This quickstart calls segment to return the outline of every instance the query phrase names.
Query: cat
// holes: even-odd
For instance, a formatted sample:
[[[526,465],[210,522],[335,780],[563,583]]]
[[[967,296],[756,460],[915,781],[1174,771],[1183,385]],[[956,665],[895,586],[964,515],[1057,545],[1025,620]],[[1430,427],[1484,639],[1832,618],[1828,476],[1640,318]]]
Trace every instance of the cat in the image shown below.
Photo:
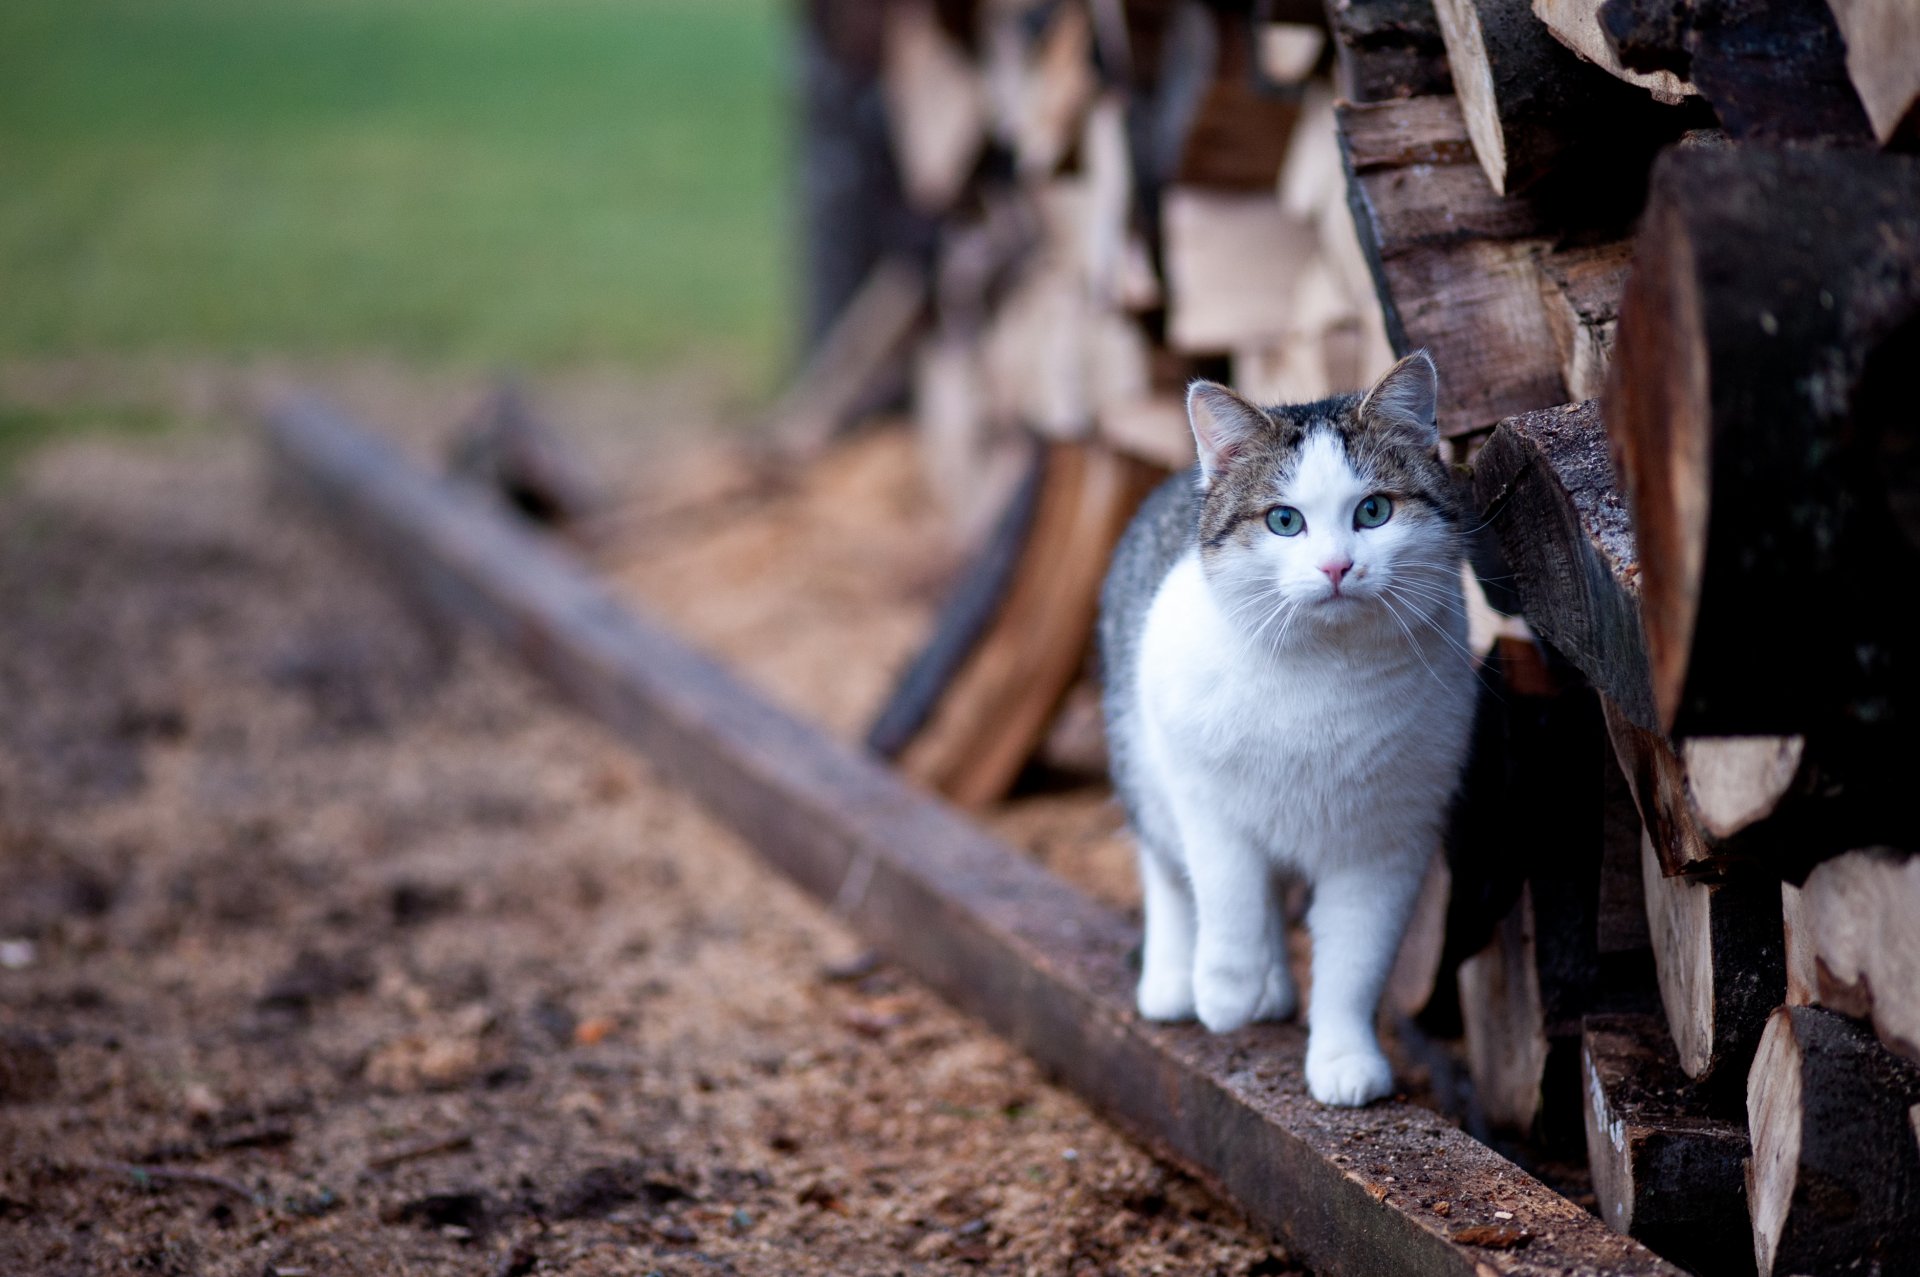
[[[1403,358],[1368,391],[1300,406],[1261,408],[1215,382],[1193,383],[1186,402],[1199,460],[1150,494],[1119,542],[1102,591],[1099,637],[1112,774],[1137,840],[1146,919],[1137,1008],[1145,1019],[1194,1019],[1217,1033],[1296,1012],[1278,890],[1283,876],[1308,882],[1314,972],[1304,1076],[1311,1095],[1325,1105],[1362,1106],[1392,1091],[1392,1071],[1373,1030],[1378,1003],[1465,760],[1477,687],[1463,599],[1464,510],[1449,467],[1439,457],[1436,368],[1424,351]]]

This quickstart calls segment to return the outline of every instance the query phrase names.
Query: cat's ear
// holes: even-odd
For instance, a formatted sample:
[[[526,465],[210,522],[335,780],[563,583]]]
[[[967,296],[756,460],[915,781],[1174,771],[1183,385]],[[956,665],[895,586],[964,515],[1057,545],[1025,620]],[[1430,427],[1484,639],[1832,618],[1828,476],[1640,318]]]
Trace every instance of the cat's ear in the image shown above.
[[[1436,414],[1437,396],[1437,371],[1426,350],[1418,350],[1399,360],[1365,395],[1358,414],[1362,422],[1370,426],[1405,433],[1426,449],[1438,446]]]
[[[1187,397],[1187,410],[1195,441],[1203,482],[1209,484],[1236,454],[1271,424],[1262,411],[1227,387],[1211,381],[1197,380],[1190,386]]]

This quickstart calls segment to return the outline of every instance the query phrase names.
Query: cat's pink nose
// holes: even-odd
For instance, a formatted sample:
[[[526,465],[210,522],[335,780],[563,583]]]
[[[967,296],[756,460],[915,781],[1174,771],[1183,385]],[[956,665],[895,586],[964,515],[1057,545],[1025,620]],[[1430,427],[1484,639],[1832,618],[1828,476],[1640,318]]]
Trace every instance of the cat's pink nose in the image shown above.
[[[1322,564],[1319,569],[1329,578],[1335,593],[1337,594],[1343,578],[1353,565],[1350,559],[1332,561]]]

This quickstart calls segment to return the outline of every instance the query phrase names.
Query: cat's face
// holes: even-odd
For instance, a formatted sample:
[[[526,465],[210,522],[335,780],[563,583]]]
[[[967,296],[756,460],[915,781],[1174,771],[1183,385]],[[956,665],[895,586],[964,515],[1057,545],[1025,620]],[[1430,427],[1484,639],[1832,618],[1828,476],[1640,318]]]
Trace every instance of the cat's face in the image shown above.
[[[1410,624],[1445,605],[1451,591],[1441,587],[1460,572],[1460,510],[1453,478],[1440,458],[1433,420],[1434,378],[1431,362],[1421,353],[1402,361],[1370,391],[1296,407],[1258,408],[1221,386],[1198,382],[1189,394],[1204,487],[1200,520],[1201,562],[1227,607],[1248,630],[1270,636],[1362,622]]]

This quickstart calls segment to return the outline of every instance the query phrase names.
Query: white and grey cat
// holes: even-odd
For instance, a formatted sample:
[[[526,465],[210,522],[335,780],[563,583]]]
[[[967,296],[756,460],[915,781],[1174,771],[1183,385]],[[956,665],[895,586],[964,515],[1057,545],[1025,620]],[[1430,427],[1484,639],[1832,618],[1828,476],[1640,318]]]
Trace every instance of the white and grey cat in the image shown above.
[[[1465,759],[1476,689],[1462,597],[1463,517],[1451,473],[1438,454],[1435,368],[1423,351],[1403,359],[1369,391],[1296,407],[1258,407],[1216,383],[1193,384],[1187,402],[1199,463],[1150,495],[1118,546],[1103,592],[1100,636],[1112,770],[1139,843],[1146,933],[1137,1006],[1151,1020],[1197,1019],[1215,1033],[1294,1014],[1298,998],[1287,960],[1279,887],[1288,875],[1310,883],[1313,977],[1305,1071],[1310,1094],[1326,1105],[1363,1105],[1392,1091],[1392,1072],[1375,1036],[1376,1008]]]

